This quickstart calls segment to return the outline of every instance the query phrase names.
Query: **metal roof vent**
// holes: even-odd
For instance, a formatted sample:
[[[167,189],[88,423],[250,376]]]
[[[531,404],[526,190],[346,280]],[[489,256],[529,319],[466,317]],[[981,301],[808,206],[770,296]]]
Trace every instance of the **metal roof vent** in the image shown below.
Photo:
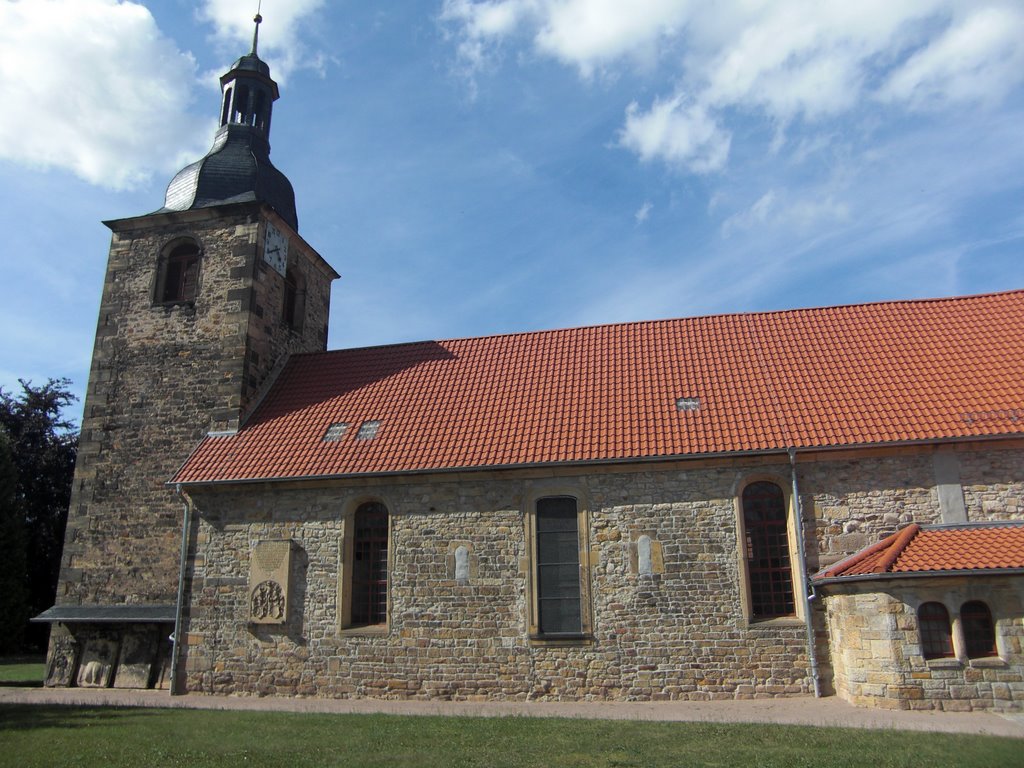
[[[377,434],[381,422],[378,420],[364,421],[360,426],[356,436],[356,440],[372,440]]]
[[[699,397],[682,397],[675,400],[676,407],[678,411],[686,412],[699,410],[701,405]]]
[[[334,423],[329,425],[323,437],[323,442],[331,442],[338,441],[343,437],[346,432],[348,427],[348,423]]]

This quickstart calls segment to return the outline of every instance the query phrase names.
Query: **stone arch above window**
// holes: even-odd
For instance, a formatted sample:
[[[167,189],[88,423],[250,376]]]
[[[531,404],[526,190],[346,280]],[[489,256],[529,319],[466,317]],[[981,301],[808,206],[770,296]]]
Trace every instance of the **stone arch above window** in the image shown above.
[[[963,604],[960,610],[960,619],[962,626],[967,657],[973,659],[997,655],[995,637],[994,624],[989,607],[982,601],[973,600]]]
[[[948,611],[942,603],[936,602],[925,602],[919,607],[917,612],[922,654],[925,659],[950,658],[954,657],[954,652],[950,619]]]
[[[746,582],[748,614],[755,621],[796,615],[797,608],[794,596],[792,557],[793,544],[790,530],[787,498],[780,484],[769,480],[756,480],[746,484],[742,489],[739,500],[741,528],[740,543]]]
[[[163,248],[158,260],[157,275],[154,297],[154,304],[170,304],[191,302],[195,300],[198,290],[201,255],[200,247],[193,238],[184,237],[173,240]]]

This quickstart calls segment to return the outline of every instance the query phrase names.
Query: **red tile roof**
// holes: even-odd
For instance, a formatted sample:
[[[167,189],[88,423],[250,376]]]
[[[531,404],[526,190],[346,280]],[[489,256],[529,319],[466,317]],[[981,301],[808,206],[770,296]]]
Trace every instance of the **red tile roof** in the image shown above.
[[[911,525],[814,576],[814,581],[888,574],[909,574],[972,570],[1024,569],[1024,522],[994,524],[983,523],[949,527]]]
[[[207,437],[173,480],[190,483],[642,459],[1004,435],[1024,435],[1024,290],[979,296],[643,322],[296,355],[289,361],[266,397],[237,435]],[[358,426],[369,419],[381,421],[375,439],[357,439]],[[327,427],[340,421],[350,426],[340,441],[324,442]],[[696,410],[677,409],[679,398],[700,398]]]

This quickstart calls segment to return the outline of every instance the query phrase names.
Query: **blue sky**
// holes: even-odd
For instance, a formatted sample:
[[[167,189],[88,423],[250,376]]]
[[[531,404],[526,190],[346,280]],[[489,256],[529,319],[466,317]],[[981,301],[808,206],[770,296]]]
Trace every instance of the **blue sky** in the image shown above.
[[[332,294],[331,348],[635,320],[1000,291],[1024,286],[1024,8],[1018,0],[696,2],[692,0],[404,0],[384,4],[315,0],[263,0],[260,52],[282,87],[273,122],[272,158],[296,188],[300,232],[342,275]],[[255,1],[6,0],[0,4],[0,90],[7,104],[0,126],[0,187],[5,275],[0,386],[67,376],[84,392],[109,239],[102,222],[159,209],[166,184],[177,169],[207,152],[220,99],[216,77],[249,48]]]

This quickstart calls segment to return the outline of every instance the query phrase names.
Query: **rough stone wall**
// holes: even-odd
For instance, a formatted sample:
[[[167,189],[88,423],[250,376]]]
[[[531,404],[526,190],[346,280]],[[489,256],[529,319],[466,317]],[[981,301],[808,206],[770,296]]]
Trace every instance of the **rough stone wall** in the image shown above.
[[[1017,577],[971,577],[905,581],[871,582],[829,588],[834,592],[825,598],[832,644],[836,692],[843,698],[858,705],[894,709],[939,709],[949,711],[969,711],[975,709],[1024,710],[1024,623],[1024,588]],[[968,600],[982,600],[990,607],[995,625],[999,656],[968,660],[962,650],[960,658],[923,659],[916,611],[923,602],[936,601],[945,604],[955,628],[961,606]]]
[[[1024,520],[1024,451],[1019,451],[973,452],[961,454],[961,476],[968,516],[972,520]]]
[[[738,561],[735,495],[746,480],[771,476],[785,484],[790,466],[782,462],[681,463],[661,468],[594,469],[591,473],[514,471],[372,481],[192,491],[196,509],[185,666],[189,690],[223,693],[411,698],[690,699],[762,697],[808,693],[812,688],[803,622],[792,618],[751,624],[744,614]],[[934,522],[940,517],[929,450],[798,463],[798,475],[812,562],[821,552],[839,560],[911,521]],[[525,514],[534,499],[548,492],[576,494],[588,512],[593,633],[586,643],[544,642],[529,638],[529,546]],[[347,514],[366,499],[382,500],[390,510],[389,621],[386,631],[341,629],[338,582]],[[288,625],[279,627],[247,623],[249,555],[260,540],[289,539],[295,542]],[[849,697],[851,673],[865,649],[828,642],[824,599],[812,603],[823,688],[828,693],[837,652],[836,682]],[[658,554],[658,567],[649,575],[638,575],[636,546],[640,536],[649,536]],[[1010,452],[990,451],[967,457],[964,464],[1016,466]],[[460,544],[470,550],[470,579],[461,583],[454,578],[452,551]],[[881,679],[881,667],[865,684],[891,686],[893,703],[916,683]],[[868,637],[867,651],[880,654],[880,638]],[[879,606],[864,605],[870,622]],[[999,689],[978,689],[979,699]]]
[[[84,415],[57,600],[59,604],[166,603],[175,601],[182,504],[164,484],[208,431],[234,428],[279,351],[287,347],[305,351],[324,348],[327,305],[323,277],[314,282],[317,299],[307,302],[314,316],[301,337],[267,323],[266,334],[273,337],[273,352],[253,368],[248,350],[256,268],[261,207],[244,204],[175,214],[161,214],[113,223],[114,232],[102,297]],[[153,303],[159,254],[167,243],[183,235],[198,241],[202,254],[197,294],[194,303],[166,306]]]
[[[192,690],[226,693],[443,698],[698,699],[772,696],[810,691],[804,624],[792,618],[750,625],[741,607],[733,491],[736,469],[696,471],[605,473],[559,478],[559,493],[574,489],[589,514],[592,639],[581,643],[529,640],[529,556],[523,504],[545,492],[545,479],[496,475],[374,485],[338,484],[328,488],[196,493],[195,569],[187,628],[187,686]],[[339,629],[338,582],[345,513],[366,498],[382,499],[391,512],[390,612],[387,633]],[[260,540],[290,538],[296,543],[289,624],[277,628],[247,623],[248,556]],[[639,535],[648,535],[661,546],[663,569],[646,577],[636,574],[634,549]],[[466,584],[455,581],[449,553],[457,541],[471,548],[471,576]]]
[[[912,523],[937,524],[944,522],[938,496],[934,462],[935,449],[924,447],[920,449],[901,449],[830,460],[798,463],[798,476],[805,515],[814,515],[813,538],[808,541],[809,572],[826,567]],[[1024,449],[975,444],[953,452],[959,466],[967,519],[973,521],[1024,519]]]

